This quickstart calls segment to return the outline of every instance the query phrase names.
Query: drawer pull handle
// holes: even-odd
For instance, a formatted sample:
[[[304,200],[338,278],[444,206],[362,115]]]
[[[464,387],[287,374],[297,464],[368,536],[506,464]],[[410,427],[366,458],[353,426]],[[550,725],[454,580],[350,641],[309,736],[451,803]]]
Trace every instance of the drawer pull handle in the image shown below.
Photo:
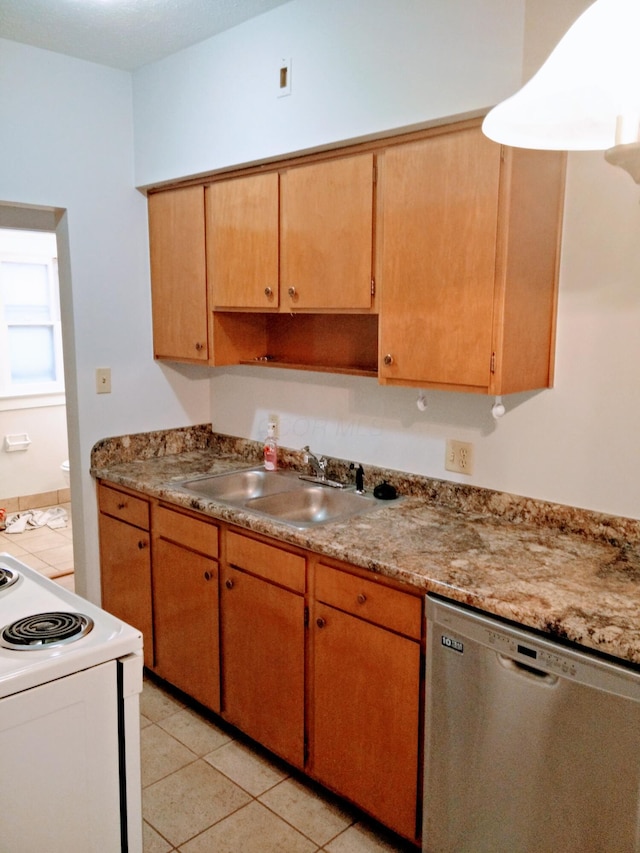
[[[126,508],[127,506],[126,500],[121,502],[118,502],[117,507],[120,510],[122,510]]]
[[[367,601],[366,595],[363,593],[359,593],[357,597],[357,599],[358,603],[362,605],[363,604]]]
[[[211,572],[207,571],[205,571],[204,574],[204,579],[207,581],[211,580],[212,576]]]
[[[326,626],[326,622],[324,618],[320,617],[316,619],[316,623],[318,627],[319,628],[323,628]]]
[[[232,579],[228,579],[225,581],[225,585],[228,589],[232,589],[234,585],[234,581]]]
[[[138,547],[141,551],[142,550],[146,548],[148,543],[147,542],[143,540],[139,540],[138,543]]]

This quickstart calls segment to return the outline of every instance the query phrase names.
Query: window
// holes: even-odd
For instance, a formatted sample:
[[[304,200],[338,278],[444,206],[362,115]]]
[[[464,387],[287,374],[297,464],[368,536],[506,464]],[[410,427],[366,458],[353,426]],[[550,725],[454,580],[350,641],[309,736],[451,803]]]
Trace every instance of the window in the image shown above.
[[[0,397],[16,397],[64,392],[61,327],[55,234],[45,232],[32,232],[0,229]]]

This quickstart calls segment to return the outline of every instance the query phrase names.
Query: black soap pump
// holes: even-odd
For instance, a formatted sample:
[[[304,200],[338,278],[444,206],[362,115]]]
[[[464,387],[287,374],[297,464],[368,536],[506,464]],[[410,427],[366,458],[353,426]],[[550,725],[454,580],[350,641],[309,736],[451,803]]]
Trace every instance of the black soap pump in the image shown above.
[[[362,465],[360,464],[356,467],[355,463],[350,463],[350,470],[355,469],[355,487],[356,493],[361,494],[365,494],[364,483],[364,471]]]

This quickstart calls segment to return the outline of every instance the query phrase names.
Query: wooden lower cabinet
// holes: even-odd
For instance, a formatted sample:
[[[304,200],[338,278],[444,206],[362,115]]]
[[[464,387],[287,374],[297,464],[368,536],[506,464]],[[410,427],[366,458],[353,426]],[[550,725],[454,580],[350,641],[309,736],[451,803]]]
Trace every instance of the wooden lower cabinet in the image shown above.
[[[390,828],[410,839],[417,838],[418,804],[420,767],[421,603],[415,596],[381,586],[326,566],[318,566],[311,633],[310,773],[319,781],[352,801]],[[415,636],[404,636],[395,632],[403,622]],[[330,606],[317,598],[328,599],[338,606]],[[378,619],[383,624],[374,624],[369,618]],[[394,623],[391,631],[385,624]]]
[[[314,697],[311,748],[311,772],[315,778],[360,806],[383,823],[406,837],[414,838],[416,829],[417,787],[418,776],[419,686],[420,649],[419,644],[329,607],[316,608],[316,618],[322,620],[322,628],[314,623],[313,692]]]
[[[155,631],[155,673],[185,692],[213,711],[220,712],[220,680],[218,594],[218,529],[216,525],[164,507],[154,508],[152,576],[153,580],[153,612]]]
[[[101,572],[101,604],[104,609],[142,632],[144,644],[144,664],[150,668],[153,664],[153,632],[151,586],[151,557],[149,523],[149,501],[129,493],[99,484],[98,489]]]
[[[100,518],[103,607],[144,631],[146,666],[285,760],[350,801],[399,834],[416,842],[419,836],[422,748],[423,595],[342,564],[330,565],[316,555],[215,521],[205,516],[100,485]]]
[[[221,601],[221,622],[223,701],[223,717],[296,767],[304,767],[305,639],[304,558],[230,531],[227,542],[227,564],[222,567]],[[302,590],[283,587],[292,566],[295,586],[302,584]]]

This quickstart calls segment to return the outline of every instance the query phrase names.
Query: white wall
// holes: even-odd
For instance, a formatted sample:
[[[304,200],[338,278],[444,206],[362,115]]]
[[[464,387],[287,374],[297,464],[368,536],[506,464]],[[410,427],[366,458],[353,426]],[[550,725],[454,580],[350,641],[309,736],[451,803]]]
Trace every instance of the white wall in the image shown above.
[[[99,597],[99,572],[95,486],[89,474],[89,451],[99,437],[206,421],[209,409],[209,381],[181,369],[155,365],[152,359],[149,281],[145,198],[134,188],[131,75],[0,39],[0,101],[3,111],[0,151],[0,202],[65,208],[58,230],[58,239],[75,541],[74,545],[79,589],[97,601]],[[103,366],[112,367],[113,394],[95,395],[94,369]]]
[[[66,427],[66,411],[64,405],[47,405],[40,407],[0,410],[0,504],[3,499],[40,494],[66,488],[67,484],[60,466],[69,457]],[[17,436],[26,432],[32,444],[25,450],[5,451],[5,436]]]
[[[263,437],[268,413],[280,414],[283,445],[297,447],[309,442],[317,451],[535,497],[640,518],[640,457],[635,436],[640,418],[638,379],[640,359],[640,190],[627,175],[608,166],[599,153],[569,156],[564,244],[562,260],[555,389],[506,398],[507,414],[498,424],[489,415],[491,400],[473,395],[430,392],[427,412],[417,411],[415,390],[381,388],[374,380],[243,367],[216,370],[212,379],[212,425],[218,430],[257,439]],[[273,12],[134,75],[136,122],[136,180],[142,185],[277,155],[482,107],[509,95],[537,67],[588,0],[507,2],[407,2],[347,0],[295,0]],[[447,436],[474,442],[476,468],[471,478],[444,472],[444,444]],[[293,58],[293,95],[279,100],[273,96],[272,60],[282,54]]]
[[[134,73],[136,183],[141,186],[373,134],[485,107],[506,96],[520,81],[524,14],[523,0],[309,0],[293,0],[266,14]],[[282,57],[292,59],[292,96],[278,98],[278,67]]]

